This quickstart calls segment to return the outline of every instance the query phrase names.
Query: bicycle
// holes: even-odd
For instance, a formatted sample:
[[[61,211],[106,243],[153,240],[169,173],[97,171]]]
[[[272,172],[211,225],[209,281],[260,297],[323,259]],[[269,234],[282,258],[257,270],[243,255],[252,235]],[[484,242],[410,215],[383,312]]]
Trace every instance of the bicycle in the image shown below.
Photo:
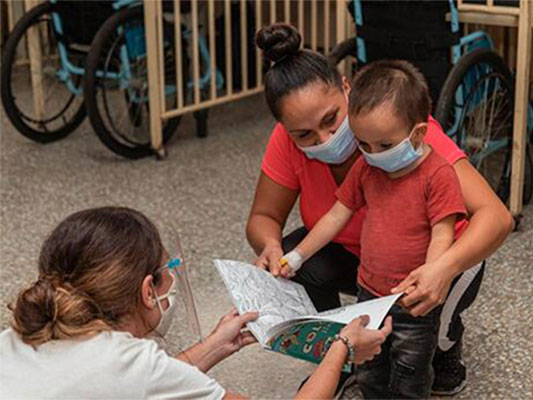
[[[461,37],[458,11],[453,0],[448,0],[450,20],[450,36],[445,38],[445,43],[451,45],[451,61],[453,65],[442,85],[435,108],[435,117],[449,136],[453,138],[468,156],[469,160],[484,177],[503,202],[507,202],[510,194],[511,163],[514,101],[514,78],[502,58],[493,49],[493,41],[485,31],[477,31]],[[354,70],[368,61],[364,38],[360,37],[348,39],[333,48],[329,56],[331,61],[336,64],[348,58]],[[533,196],[533,107],[530,103],[528,111],[528,141],[526,149],[523,204],[529,203]],[[361,0],[349,0],[348,5],[351,9],[358,32],[382,35],[378,31],[364,26]],[[411,37],[413,52],[419,46],[429,48],[431,44],[416,41]]]
[[[75,130],[88,114],[95,132],[101,141],[116,154],[133,159],[153,154],[149,134],[149,118],[144,115],[149,112],[148,98],[141,93],[148,88],[146,69],[146,59],[142,0],[125,0],[90,2],[73,2],[57,0],[51,0],[35,7],[26,13],[15,26],[5,45],[1,72],[2,92],[2,103],[9,119],[20,133],[32,140],[42,143],[52,142],[64,138]],[[30,65],[16,65],[16,57],[23,49],[32,33],[37,34],[42,45],[39,59],[43,78],[42,116],[31,106]],[[174,24],[165,20],[164,25],[165,48],[170,60],[174,60]],[[187,30],[183,25],[179,28],[186,31],[183,36],[183,81],[187,83],[184,93],[194,84],[189,80],[187,46],[188,41]],[[163,125],[163,139],[166,143],[178,128],[180,117],[167,120]],[[207,136],[207,110],[195,113],[199,136]],[[164,88],[168,99],[176,97],[176,85],[171,82]],[[113,53],[102,53],[103,45],[110,36],[114,41]],[[210,65],[203,38],[200,37],[201,56],[205,65]],[[200,81],[201,88],[209,83],[210,74],[209,68]],[[221,87],[224,81],[217,70],[217,87]],[[103,92],[106,96],[104,109],[99,107]],[[68,15],[86,16],[80,21],[75,20]],[[126,112],[121,114],[119,105],[125,105]]]

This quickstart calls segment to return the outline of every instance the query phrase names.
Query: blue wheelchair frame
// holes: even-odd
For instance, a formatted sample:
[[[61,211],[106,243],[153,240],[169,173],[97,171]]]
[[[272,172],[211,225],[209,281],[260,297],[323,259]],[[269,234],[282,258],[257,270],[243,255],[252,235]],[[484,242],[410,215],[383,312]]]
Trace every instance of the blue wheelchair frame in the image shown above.
[[[493,42],[490,36],[485,31],[476,31],[460,38],[459,43],[452,47],[452,63],[456,64],[462,56],[462,55],[477,49],[494,49]],[[486,155],[508,146],[509,142],[512,138],[500,138],[489,142],[484,150],[474,155],[470,160],[475,164],[485,157]],[[483,71],[471,71],[466,78],[466,84],[461,86],[456,92],[456,104],[464,104],[465,97],[471,90],[474,83]],[[458,33],[460,28],[459,23],[459,14],[454,0],[448,0],[450,11],[451,29],[452,33]],[[456,141],[460,141],[459,134],[459,129],[462,111],[460,107],[456,107],[454,124],[447,133],[451,137],[453,137]],[[367,62],[367,57],[365,43],[363,38],[356,37],[356,51],[358,61],[364,64]],[[361,0],[353,0],[354,6],[354,15],[355,23],[358,27],[363,25],[363,18]],[[529,103],[527,125],[531,137],[533,137],[533,106]],[[474,104],[481,104],[482,100],[488,95],[490,90],[487,88],[482,96],[478,93],[473,100]],[[496,85],[492,90],[497,89]],[[461,146],[462,143],[457,143]]]
[[[144,31],[144,27],[141,29],[130,29],[126,28],[126,45],[121,46],[120,52],[120,56],[122,68],[120,73],[96,71],[96,76],[119,80],[121,89],[129,88],[132,76],[131,75],[130,60],[139,58],[146,57],[146,48]],[[70,60],[67,47],[60,39],[58,44],[60,63],[60,67],[56,74],[57,78],[66,84],[70,92],[77,95],[82,94],[83,90],[75,85],[72,78],[73,75],[84,76],[85,69],[74,65]],[[199,85],[201,89],[209,85],[211,78],[210,56],[204,38],[200,34],[198,42],[201,58],[205,61],[206,71],[204,75],[200,78]],[[133,7],[142,5],[142,0],[118,0],[112,3],[112,7],[117,11],[125,7]],[[54,29],[59,36],[63,35],[63,29],[61,18],[56,11],[52,15]],[[224,80],[221,73],[216,69],[216,86],[219,90],[224,84]],[[169,95],[177,92],[176,85],[166,85],[165,90],[166,94]],[[141,99],[137,99],[135,93],[130,93],[132,101],[139,103],[148,101],[148,98]],[[183,34],[184,39],[189,39],[191,36],[191,32],[188,28]],[[194,82],[190,79],[187,83],[187,88],[194,88]],[[49,0],[52,4],[57,3],[57,0]]]

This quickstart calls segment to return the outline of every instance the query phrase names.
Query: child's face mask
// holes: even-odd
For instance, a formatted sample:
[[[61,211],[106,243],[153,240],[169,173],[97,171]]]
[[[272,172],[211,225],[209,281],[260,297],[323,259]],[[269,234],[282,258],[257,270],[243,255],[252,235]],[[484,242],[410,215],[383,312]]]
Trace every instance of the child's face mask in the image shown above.
[[[316,159],[328,164],[340,164],[347,160],[355,151],[357,147],[357,143],[348,123],[348,116],[346,116],[342,123],[332,136],[325,142],[318,145],[302,147],[299,147],[306,155],[310,159]]]
[[[409,136],[392,148],[378,153],[371,153],[365,152],[361,147],[361,151],[366,161],[369,165],[374,166],[390,173],[398,171],[408,166],[418,160],[423,155],[423,146],[419,145],[417,149],[414,149],[410,139],[416,130],[416,126],[414,127]]]

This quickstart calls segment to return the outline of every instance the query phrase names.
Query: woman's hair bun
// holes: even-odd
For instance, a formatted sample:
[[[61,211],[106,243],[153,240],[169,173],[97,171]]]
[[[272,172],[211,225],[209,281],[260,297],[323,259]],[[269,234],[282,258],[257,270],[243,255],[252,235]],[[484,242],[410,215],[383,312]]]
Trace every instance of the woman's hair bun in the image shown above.
[[[256,36],[256,42],[258,47],[263,51],[266,58],[275,63],[295,54],[299,51],[302,39],[296,28],[289,24],[283,23],[274,23],[259,30]]]
[[[28,344],[37,345],[51,340],[64,339],[94,333],[110,328],[103,320],[95,304],[86,296],[77,292],[70,284],[62,283],[53,278],[40,278],[37,282],[20,293],[13,310],[13,320],[12,325],[14,330],[21,335],[23,341]]]
[[[53,325],[57,316],[57,308],[55,303],[56,291],[55,285],[50,281],[46,279],[39,279],[36,283],[20,293],[14,309],[14,328],[23,338],[39,336],[49,338],[51,337]]]

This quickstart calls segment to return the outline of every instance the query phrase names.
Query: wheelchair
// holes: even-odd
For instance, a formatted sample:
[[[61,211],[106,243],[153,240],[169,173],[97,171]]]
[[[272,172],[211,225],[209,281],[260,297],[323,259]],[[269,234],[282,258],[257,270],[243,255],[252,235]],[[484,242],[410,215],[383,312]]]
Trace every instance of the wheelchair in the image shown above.
[[[454,1],[422,3],[420,18],[429,15],[424,11],[429,6],[435,7],[446,6],[450,17],[449,25],[442,14],[441,21],[430,21],[431,24],[439,24],[450,32],[409,32],[408,26],[398,30],[393,34],[387,31],[390,25],[394,26],[395,10],[388,9],[388,22],[383,29],[373,26],[366,26],[363,22],[363,10],[365,3],[360,0],[350,0],[347,5],[357,27],[358,37],[348,39],[333,48],[328,56],[335,65],[346,59],[353,70],[375,59],[367,55],[367,44],[375,44],[384,48],[388,58],[403,58],[411,61],[424,72],[424,66],[433,61],[432,69],[435,74],[425,73],[435,105],[434,114],[444,130],[468,156],[469,160],[484,177],[504,203],[508,201],[510,192],[514,99],[514,80],[513,75],[501,57],[495,52],[492,40],[485,31],[477,31],[461,37],[458,11]],[[529,203],[533,196],[533,106],[530,102],[528,109],[528,136],[526,150],[523,204]],[[434,60],[419,59],[421,53],[438,54]],[[394,54],[397,48],[409,49],[400,56]],[[409,2],[395,2],[400,7],[406,7]],[[380,1],[370,5],[376,7]]]
[[[1,100],[7,116],[19,132],[30,139],[42,143],[57,141],[72,133],[88,114],[92,127],[99,138],[112,152],[127,158],[136,159],[153,154],[150,141],[147,63],[142,0],[124,0],[83,2],[60,0],[50,0],[30,9],[17,23],[4,46],[1,74],[2,91]],[[30,64],[17,62],[17,57],[23,52],[31,34],[38,35],[41,45],[37,51],[41,69],[43,98],[40,112],[32,103],[32,72]],[[163,20],[165,73],[175,78],[174,17]],[[187,50],[190,37],[190,30],[181,23],[183,79],[184,99],[194,84],[189,79],[189,60]],[[200,36],[199,45],[203,64],[208,66],[200,82],[201,88],[208,86],[210,81],[209,58],[204,39]],[[163,142],[168,142],[178,128],[180,116],[163,122]],[[177,95],[176,83],[170,79],[166,83],[164,96],[168,107],[175,106]],[[197,133],[201,138],[207,136],[207,110],[194,112],[197,123]],[[173,2],[163,2],[163,10],[170,15],[173,11]],[[181,12],[190,12],[190,2],[181,2]],[[219,89],[223,84],[222,74],[216,72],[216,85]]]

